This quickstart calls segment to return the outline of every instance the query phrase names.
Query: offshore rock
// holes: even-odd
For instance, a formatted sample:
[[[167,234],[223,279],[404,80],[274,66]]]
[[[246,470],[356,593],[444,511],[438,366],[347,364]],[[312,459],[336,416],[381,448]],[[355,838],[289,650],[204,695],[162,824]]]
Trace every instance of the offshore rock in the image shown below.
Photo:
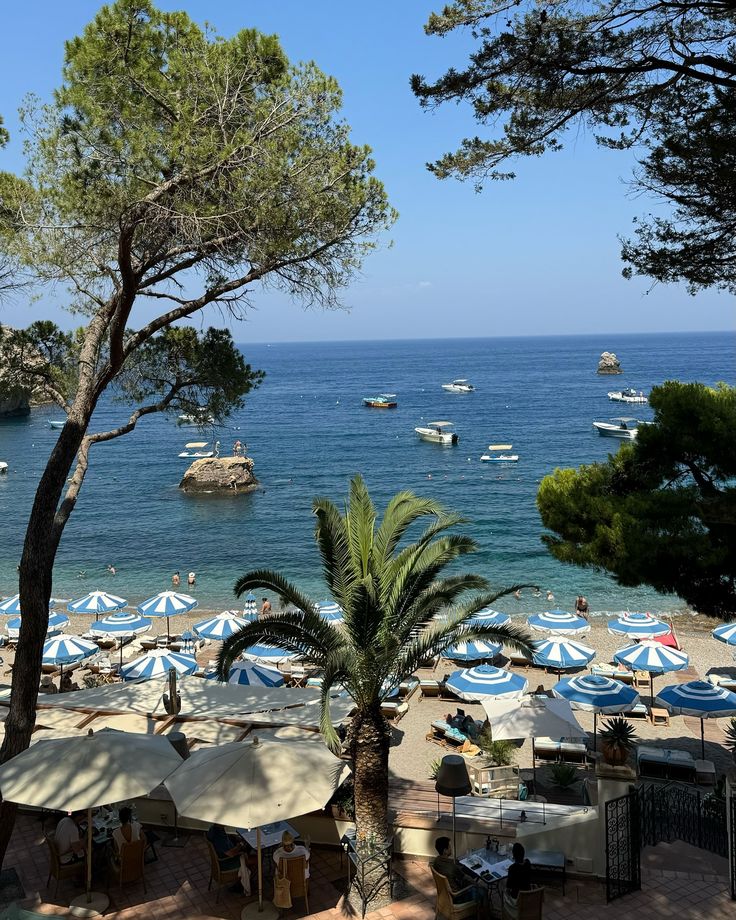
[[[610,375],[621,374],[622,370],[619,362],[615,354],[606,351],[601,354],[598,366],[597,373],[603,375]]]
[[[259,483],[253,472],[254,462],[250,457],[214,457],[195,460],[185,473],[178,487],[186,492],[197,493],[214,493],[226,495],[235,495],[249,493],[258,488]]]

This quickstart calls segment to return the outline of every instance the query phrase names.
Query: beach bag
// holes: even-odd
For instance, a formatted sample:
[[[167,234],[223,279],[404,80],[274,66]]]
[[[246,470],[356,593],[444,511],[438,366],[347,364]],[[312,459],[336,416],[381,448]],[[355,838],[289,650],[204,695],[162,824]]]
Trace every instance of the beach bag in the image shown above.
[[[292,902],[290,890],[290,880],[285,874],[281,874],[281,866],[279,866],[279,871],[274,880],[274,893],[273,902],[274,906],[281,910],[290,909],[292,906]]]

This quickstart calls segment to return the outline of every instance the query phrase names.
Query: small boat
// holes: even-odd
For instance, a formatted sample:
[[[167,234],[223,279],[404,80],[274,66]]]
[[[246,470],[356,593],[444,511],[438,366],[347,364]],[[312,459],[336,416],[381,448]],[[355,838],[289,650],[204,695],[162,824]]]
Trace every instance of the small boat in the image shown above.
[[[417,427],[414,429],[421,439],[430,442],[448,445],[456,445],[459,439],[458,434],[451,430],[453,423],[448,421],[428,422],[426,427]]]
[[[51,429],[58,430],[63,428],[65,424],[65,420],[48,420],[48,425]]]
[[[639,425],[645,424],[634,418],[626,417],[620,417],[618,418],[613,418],[606,422],[597,421],[593,422],[593,426],[601,436],[632,440],[636,439]]]
[[[7,473],[8,467],[8,463],[3,461],[0,461],[0,474],[4,474]]]
[[[201,408],[192,413],[182,414],[178,416],[178,424],[202,427],[209,425],[214,425],[215,421],[214,417],[208,413],[205,408]]]
[[[474,391],[475,387],[464,378],[458,378],[447,384],[443,384],[442,388],[450,392],[461,392],[465,393]]]
[[[179,458],[196,459],[209,458],[219,455],[219,441],[215,442],[215,447],[211,450],[207,450],[208,442],[188,442],[185,446],[186,449],[178,454]]]
[[[383,393],[376,396],[363,398],[363,403],[366,407],[377,408],[396,408],[397,406],[396,394]]]
[[[608,392],[608,398],[613,401],[617,401],[632,404],[648,404],[648,397],[644,395],[642,391],[637,392],[633,387],[619,391]]]
[[[505,452],[512,449],[513,444],[490,444],[487,449],[493,454],[483,454],[480,459],[483,462],[517,462],[519,458],[518,454],[510,454]]]

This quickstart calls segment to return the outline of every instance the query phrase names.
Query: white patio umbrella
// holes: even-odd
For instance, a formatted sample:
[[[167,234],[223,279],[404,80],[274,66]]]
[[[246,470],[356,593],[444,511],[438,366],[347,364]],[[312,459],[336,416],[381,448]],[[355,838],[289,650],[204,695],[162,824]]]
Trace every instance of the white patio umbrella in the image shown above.
[[[292,738],[269,737],[265,740],[254,737],[251,741],[227,743],[214,748],[194,751],[165,781],[179,814],[206,822],[257,830],[259,914],[263,914],[262,858],[260,842],[260,827],[265,824],[297,817],[325,806],[350,769],[319,740],[302,741]]]
[[[5,800],[28,806],[68,812],[87,810],[87,892],[71,904],[86,911],[103,912],[110,901],[105,894],[91,891],[92,809],[109,803],[128,800],[148,794],[166,778],[181,762],[181,758],[166,738],[160,736],[105,730],[95,733],[89,730],[88,734],[38,742],[0,766],[0,787]]]

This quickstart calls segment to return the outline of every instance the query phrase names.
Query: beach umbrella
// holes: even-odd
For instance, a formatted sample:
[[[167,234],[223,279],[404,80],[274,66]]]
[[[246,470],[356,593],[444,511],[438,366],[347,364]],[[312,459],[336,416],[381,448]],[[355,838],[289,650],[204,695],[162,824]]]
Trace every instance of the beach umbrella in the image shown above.
[[[106,614],[121,609],[126,606],[128,600],[102,591],[93,591],[83,597],[67,604],[67,610],[72,613],[77,614],[94,614],[97,620],[100,614]]]
[[[489,607],[486,607],[476,613],[466,621],[465,625],[472,626],[505,626],[510,624],[511,620],[510,615],[495,610]]]
[[[223,641],[238,632],[248,624],[247,620],[230,611],[225,611],[215,616],[201,621],[194,625],[193,629],[196,634],[202,638],[219,641]]]
[[[554,696],[568,701],[572,709],[592,712],[594,716],[594,750],[597,750],[597,714],[610,714],[628,711],[639,702],[639,694],[631,687],[611,678],[597,675],[584,674],[560,680],[552,689]]]
[[[475,661],[495,658],[502,651],[502,644],[490,642],[479,639],[475,640],[462,641],[444,651],[441,655],[445,658],[461,661]]]
[[[167,625],[167,639],[170,639],[169,617],[184,614],[198,606],[198,601],[191,596],[171,591],[164,591],[148,599],[136,608],[141,615],[148,617],[166,617]]]
[[[44,644],[42,652],[42,666],[60,666],[60,681],[63,676],[63,665],[72,664],[99,653],[99,647],[94,643],[76,636],[62,634],[48,638]]]
[[[282,663],[296,659],[298,656],[296,652],[289,651],[266,644],[257,644],[248,648],[242,655],[243,659],[254,661],[264,664],[275,666]]]
[[[5,615],[21,615],[20,599],[20,595],[16,594],[0,603],[0,614]],[[52,598],[49,602],[49,610],[55,605],[55,601]]]
[[[71,906],[88,911],[103,912],[110,901],[106,896],[91,891],[92,849],[93,823],[91,809],[147,795],[161,783],[182,761],[166,737],[149,734],[102,730],[94,734],[90,729],[87,735],[75,735],[65,738],[39,741],[0,766],[0,784],[4,800],[46,810],[68,812],[87,810],[87,875],[86,894],[75,900]]]
[[[630,670],[641,670],[650,673],[651,702],[654,702],[653,683],[654,675],[683,669],[688,666],[689,660],[687,654],[652,641],[644,641],[617,651],[614,655],[614,661],[623,665]]]
[[[519,698],[526,692],[528,684],[526,679],[512,672],[484,664],[473,668],[457,670],[447,679],[446,686],[456,695],[466,701],[476,701],[486,698]]]
[[[338,604],[332,601],[321,601],[316,604],[316,609],[322,619],[328,622],[335,624],[343,622],[344,618],[344,611]]]
[[[193,656],[162,649],[155,649],[125,665],[121,670],[121,675],[125,680],[148,679],[167,677],[171,668],[179,675],[193,674],[199,666]]]
[[[560,634],[580,634],[588,632],[590,628],[589,622],[579,615],[558,609],[531,615],[527,620],[529,626],[533,629],[539,631],[547,631]]]
[[[621,635],[633,639],[644,639],[666,634],[671,631],[671,627],[649,613],[625,612],[617,618],[608,621],[608,632],[614,635]]]
[[[120,665],[122,669],[123,659],[123,639],[128,639],[146,632],[150,630],[152,625],[150,619],[143,617],[133,612],[118,611],[96,622],[89,630],[90,635],[120,640]]]
[[[235,661],[230,669],[227,680],[227,684],[274,687],[279,687],[285,685],[285,679],[282,673],[275,668],[249,661]],[[216,674],[209,675],[209,679],[218,679]]]
[[[246,829],[257,828],[259,915],[263,910],[262,858],[259,829],[264,825],[281,820],[288,820],[324,808],[350,769],[327,748],[318,736],[315,740],[270,737],[266,740],[256,737],[249,741],[228,743],[207,749],[195,750],[164,782],[180,814],[210,824],[214,823]]]
[[[253,613],[257,615],[258,609],[257,600],[253,593],[249,592],[246,596],[244,603],[244,613]]]
[[[736,693],[701,680],[696,680],[685,683],[666,686],[657,694],[656,701],[674,715],[693,716],[701,720],[701,758],[705,760],[704,731],[704,719],[709,718],[720,718],[736,716]]]
[[[585,667],[595,656],[595,650],[582,644],[568,639],[552,638],[544,640],[533,642],[534,647],[533,662],[538,665],[555,669],[559,672],[569,669]]]
[[[57,633],[69,624],[69,619],[65,614],[52,611],[49,616],[47,631],[47,637]],[[22,620],[22,616],[16,616],[7,621],[6,628],[9,638],[14,639],[18,638]]]
[[[716,639],[729,645],[736,645],[736,623],[727,623],[719,626],[712,631],[712,636]]]

